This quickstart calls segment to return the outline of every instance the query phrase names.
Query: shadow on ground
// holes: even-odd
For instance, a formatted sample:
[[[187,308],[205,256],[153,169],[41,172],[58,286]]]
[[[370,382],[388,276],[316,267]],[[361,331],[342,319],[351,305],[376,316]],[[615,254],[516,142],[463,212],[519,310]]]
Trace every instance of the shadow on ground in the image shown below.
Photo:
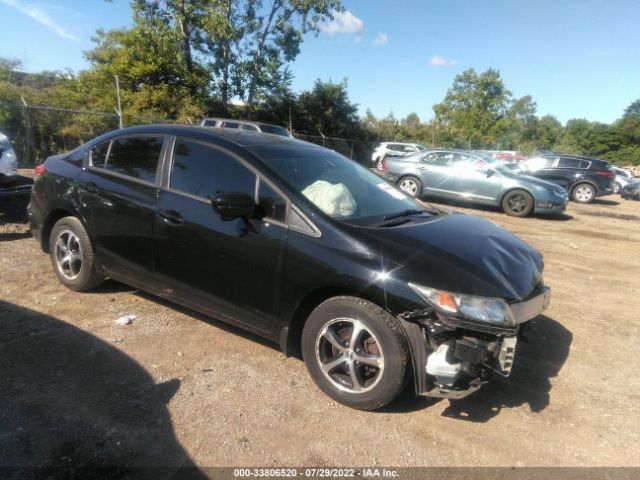
[[[485,422],[498,415],[503,408],[513,408],[527,404],[532,412],[540,412],[550,404],[551,378],[556,377],[567,359],[573,337],[571,332],[557,322],[545,316],[539,316],[533,322],[527,332],[527,341],[518,341],[513,369],[510,377],[506,379],[495,375],[491,382],[484,386],[477,392],[464,399],[450,401],[450,405],[443,411],[443,416],[475,422]]]
[[[205,478],[192,462],[175,437],[166,405],[180,387],[178,379],[155,384],[150,375],[136,362],[112,346],[85,332],[52,317],[8,303],[0,301],[0,426],[0,470],[3,478],[115,478],[149,476],[136,467],[163,467],[152,472],[153,478]]]

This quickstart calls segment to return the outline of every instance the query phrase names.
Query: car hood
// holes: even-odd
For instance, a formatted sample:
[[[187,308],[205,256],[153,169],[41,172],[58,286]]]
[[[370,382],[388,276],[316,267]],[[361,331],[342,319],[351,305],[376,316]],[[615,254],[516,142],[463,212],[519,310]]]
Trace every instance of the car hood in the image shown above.
[[[543,266],[542,256],[534,249],[511,233],[477,216],[458,214],[445,214],[430,221],[407,224],[395,227],[366,228],[367,235],[379,243],[384,256],[384,269],[394,281],[409,282],[452,292],[503,298],[510,302],[525,299],[539,283]]]

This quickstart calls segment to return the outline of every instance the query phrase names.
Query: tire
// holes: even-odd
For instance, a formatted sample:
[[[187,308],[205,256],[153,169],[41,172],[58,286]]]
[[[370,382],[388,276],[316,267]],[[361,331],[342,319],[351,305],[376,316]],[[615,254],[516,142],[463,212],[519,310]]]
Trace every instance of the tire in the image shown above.
[[[532,212],[534,203],[533,197],[527,192],[523,190],[512,190],[505,195],[501,203],[503,211],[508,215],[518,217],[525,217]]]
[[[397,183],[398,187],[407,194],[413,197],[419,198],[422,192],[422,185],[421,181],[417,178],[413,176],[405,176],[400,179]]]
[[[104,277],[96,271],[94,260],[94,252],[92,243],[83,225],[77,218],[69,216],[58,220],[52,229],[49,239],[49,252],[54,271],[62,284],[74,291],[85,291],[95,288],[104,281]]]
[[[617,182],[614,182],[613,185],[613,192],[614,194],[618,194],[621,192],[622,188],[621,184]]]
[[[350,407],[362,410],[375,410],[394,400],[405,386],[408,378],[409,352],[404,333],[397,319],[373,303],[356,297],[340,296],[325,301],[313,310],[304,327],[302,337],[302,354],[310,376],[322,391],[336,401]],[[354,330],[359,331],[353,340]]]
[[[578,183],[574,188],[572,192],[572,197],[574,201],[585,204],[590,203],[595,199],[596,193],[595,188],[591,184],[585,183]]]

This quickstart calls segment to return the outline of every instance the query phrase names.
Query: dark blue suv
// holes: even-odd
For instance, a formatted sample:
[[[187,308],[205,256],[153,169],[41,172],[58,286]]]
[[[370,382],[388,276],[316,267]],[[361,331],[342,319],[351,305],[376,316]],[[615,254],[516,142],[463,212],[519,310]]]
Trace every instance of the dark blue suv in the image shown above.
[[[612,194],[613,190],[612,184],[616,174],[610,169],[610,162],[590,157],[560,154],[547,154],[529,160],[519,169],[520,173],[555,183],[565,188],[573,200],[580,203],[590,203],[597,197]]]

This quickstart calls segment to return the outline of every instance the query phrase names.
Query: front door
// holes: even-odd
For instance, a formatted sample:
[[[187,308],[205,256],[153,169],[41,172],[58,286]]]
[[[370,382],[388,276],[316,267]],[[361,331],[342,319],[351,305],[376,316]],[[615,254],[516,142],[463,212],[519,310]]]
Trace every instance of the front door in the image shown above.
[[[462,198],[470,200],[475,202],[487,204],[497,204],[499,195],[502,187],[502,179],[501,175],[482,159],[472,156],[461,156],[460,161],[454,163],[453,169],[455,170],[455,189],[458,195]]]
[[[225,320],[267,333],[273,333],[276,322],[282,272],[283,255],[287,237],[287,203],[284,197],[263,180],[237,156],[216,146],[177,137],[173,151],[173,159],[169,166],[168,177],[158,195],[154,228],[154,246],[155,274],[158,281],[167,286],[167,296],[177,295]],[[224,222],[213,210],[209,199],[214,195],[223,192],[242,192],[258,198],[264,209],[265,219],[247,221],[239,219]]]

